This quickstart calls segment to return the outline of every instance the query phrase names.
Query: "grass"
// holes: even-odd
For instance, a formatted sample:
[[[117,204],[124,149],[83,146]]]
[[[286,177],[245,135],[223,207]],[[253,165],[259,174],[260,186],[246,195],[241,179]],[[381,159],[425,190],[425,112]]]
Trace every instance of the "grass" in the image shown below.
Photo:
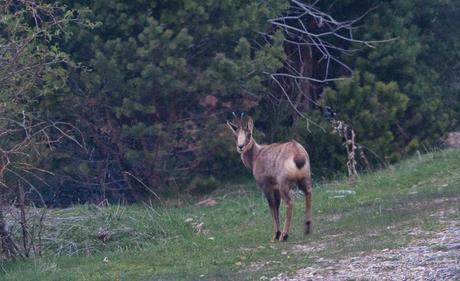
[[[387,169],[363,175],[353,187],[345,181],[336,181],[316,186],[314,190],[314,233],[303,237],[301,226],[303,212],[302,195],[295,191],[296,202],[288,243],[270,243],[272,224],[266,201],[252,184],[227,189],[214,197],[218,204],[211,207],[200,207],[189,203],[177,208],[167,208],[154,205],[118,206],[100,207],[89,205],[50,211],[44,233],[46,252],[44,257],[26,261],[7,262],[0,265],[0,280],[196,280],[258,280],[271,277],[281,272],[290,272],[306,266],[321,258],[335,259],[377,249],[392,248],[404,245],[415,237],[412,230],[434,231],[443,227],[442,222],[435,215],[443,210],[450,210],[447,215],[452,219],[460,219],[460,150],[447,150],[413,158]],[[112,234],[105,243],[96,237],[99,230],[108,230]]]

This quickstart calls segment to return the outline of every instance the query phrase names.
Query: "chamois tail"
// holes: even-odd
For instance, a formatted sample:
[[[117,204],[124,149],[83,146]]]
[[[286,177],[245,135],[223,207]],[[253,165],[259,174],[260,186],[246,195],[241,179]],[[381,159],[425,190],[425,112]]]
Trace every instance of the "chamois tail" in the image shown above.
[[[299,170],[302,169],[306,162],[305,156],[297,155],[296,155],[293,160],[296,166]]]

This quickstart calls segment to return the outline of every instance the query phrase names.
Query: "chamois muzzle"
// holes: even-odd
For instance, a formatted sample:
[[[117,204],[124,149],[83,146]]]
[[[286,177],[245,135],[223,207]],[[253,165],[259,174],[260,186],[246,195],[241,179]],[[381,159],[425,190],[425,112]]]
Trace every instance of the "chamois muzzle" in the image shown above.
[[[243,115],[242,113],[240,118],[236,117],[236,113],[233,113],[235,119],[232,121],[227,121],[227,125],[232,132],[235,138],[236,142],[236,148],[238,153],[244,153],[247,149],[251,147],[252,138],[253,122],[252,118],[247,118],[247,120],[242,119]]]

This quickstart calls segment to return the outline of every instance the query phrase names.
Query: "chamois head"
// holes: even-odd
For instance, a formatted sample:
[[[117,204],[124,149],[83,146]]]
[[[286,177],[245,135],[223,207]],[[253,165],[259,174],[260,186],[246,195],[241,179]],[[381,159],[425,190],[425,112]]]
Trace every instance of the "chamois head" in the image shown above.
[[[227,125],[231,130],[235,138],[236,142],[237,150],[239,153],[243,153],[252,147],[253,143],[252,133],[254,125],[251,117],[247,117],[244,121],[242,114],[239,119],[233,112],[234,117],[234,121],[227,121]]]

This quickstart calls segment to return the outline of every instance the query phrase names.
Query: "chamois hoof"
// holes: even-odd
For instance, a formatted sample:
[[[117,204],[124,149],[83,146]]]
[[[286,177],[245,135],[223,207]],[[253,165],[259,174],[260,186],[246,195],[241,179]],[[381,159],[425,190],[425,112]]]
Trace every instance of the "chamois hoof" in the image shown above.
[[[279,241],[287,241],[288,237],[288,233],[284,233],[279,237]]]
[[[273,242],[277,241],[280,237],[281,233],[282,232],[278,231],[273,235],[272,242]]]
[[[311,221],[307,221],[306,223],[305,221],[304,235],[307,235],[311,233],[311,229],[312,227],[311,228],[311,224],[312,226]]]

